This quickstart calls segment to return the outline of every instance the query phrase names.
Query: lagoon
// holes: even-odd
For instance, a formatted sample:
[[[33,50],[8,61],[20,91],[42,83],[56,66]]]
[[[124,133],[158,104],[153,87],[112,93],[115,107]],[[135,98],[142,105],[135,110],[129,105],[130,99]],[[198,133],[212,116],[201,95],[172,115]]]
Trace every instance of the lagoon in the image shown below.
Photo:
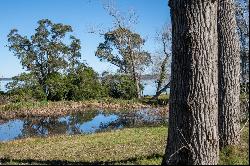
[[[103,132],[122,129],[123,128],[128,128],[148,126],[157,126],[161,125],[166,124],[168,120],[166,114],[163,114],[156,109],[145,109],[129,111],[112,111],[102,110],[87,110],[86,111],[59,117],[32,117],[20,119],[16,119],[7,121],[0,121],[0,141],[7,141],[25,138],[32,137],[44,137],[58,135],[90,134],[92,133]]]

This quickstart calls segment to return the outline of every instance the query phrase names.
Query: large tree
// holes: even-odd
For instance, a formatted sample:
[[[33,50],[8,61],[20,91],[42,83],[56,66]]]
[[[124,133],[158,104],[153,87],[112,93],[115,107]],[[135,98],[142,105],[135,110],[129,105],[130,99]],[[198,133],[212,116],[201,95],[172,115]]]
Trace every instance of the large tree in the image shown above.
[[[66,71],[68,69],[78,65],[80,56],[80,40],[73,36],[69,36],[69,39],[67,39],[68,35],[72,30],[71,26],[67,25],[60,24],[56,24],[47,19],[42,20],[38,21],[38,26],[35,30],[35,34],[34,34],[29,38],[25,36],[18,34],[18,30],[14,29],[9,33],[8,38],[9,45],[8,46],[11,51],[19,58],[22,65],[26,70],[33,74],[47,96],[51,93],[49,87],[46,82],[47,82],[50,76],[58,72]]]
[[[236,29],[237,25],[236,23],[235,10],[235,4],[234,0],[219,0],[218,7],[218,37],[219,45],[218,43],[219,53],[219,107],[219,126],[220,146],[221,148],[227,145],[235,145],[239,143],[240,139],[240,76],[240,49],[239,40]]]
[[[123,27],[119,27],[114,30],[108,32],[104,34],[104,39],[106,40],[102,43],[100,43],[95,54],[101,61],[104,60],[118,67],[120,71],[131,76],[133,79],[136,86],[137,93],[137,97],[140,98],[141,94],[140,85],[140,80],[141,72],[146,68],[144,67],[148,66],[151,61],[151,57],[149,53],[141,49],[144,44],[145,40],[141,38],[139,34],[135,33],[128,29]]]
[[[163,160],[163,164],[167,164],[210,165],[217,164],[219,155],[218,116],[218,72],[217,68],[218,54],[217,17],[217,1],[213,0],[170,0],[169,3],[171,9],[172,31],[172,56],[171,77],[170,100],[169,123],[168,137],[166,149],[166,153]]]

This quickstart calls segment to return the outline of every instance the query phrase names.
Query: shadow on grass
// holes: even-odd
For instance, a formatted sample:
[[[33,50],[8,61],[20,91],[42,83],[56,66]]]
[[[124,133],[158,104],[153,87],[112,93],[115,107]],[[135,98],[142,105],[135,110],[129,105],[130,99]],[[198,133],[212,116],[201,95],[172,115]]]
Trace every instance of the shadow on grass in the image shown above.
[[[124,160],[110,161],[98,161],[88,162],[82,161],[84,162],[79,161],[73,162],[75,161],[59,160],[44,160],[26,159],[16,159],[4,158],[0,158],[0,164],[16,163],[21,164],[38,164],[55,165],[110,165],[120,163],[137,163],[135,162],[144,159],[150,160],[151,159],[158,158],[162,158],[163,156],[159,154],[153,154],[153,155],[145,157],[133,158],[129,158]]]

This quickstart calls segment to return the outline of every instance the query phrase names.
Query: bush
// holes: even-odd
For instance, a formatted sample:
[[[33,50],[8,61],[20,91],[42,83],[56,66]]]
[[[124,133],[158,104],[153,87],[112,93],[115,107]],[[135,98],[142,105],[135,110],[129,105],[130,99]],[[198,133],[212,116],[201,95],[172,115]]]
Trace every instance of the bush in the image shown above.
[[[90,99],[94,99],[102,97],[107,96],[99,80],[98,81],[98,76],[96,72],[90,67],[83,66],[79,66],[76,71],[69,73],[67,77],[68,78],[68,82],[67,87],[68,88],[67,97],[68,100],[77,100]]]
[[[55,72],[49,74],[44,84],[46,87],[46,92],[34,77],[36,77],[31,73],[22,73],[21,75],[14,77],[12,82],[8,84],[9,92],[8,92],[12,97],[12,102],[18,102],[34,100],[49,100],[53,101],[68,100],[75,100],[94,99],[107,96],[107,94],[98,79],[97,73],[91,68],[81,64],[67,73],[61,74],[63,73]]]
[[[125,75],[107,75],[103,78],[102,82],[106,89],[106,91],[110,97],[114,98],[129,99],[136,98],[137,95],[136,90],[136,86],[133,80],[129,76]]]
[[[0,104],[7,104],[10,100],[9,96],[2,91],[0,91]]]
[[[12,102],[17,102],[33,100],[42,100],[46,99],[46,94],[44,93],[42,88],[31,73],[23,73],[19,75],[12,78],[13,81],[7,84],[7,88],[10,90],[7,93],[9,94]]]
[[[48,88],[48,94],[47,99],[53,101],[57,101],[64,100],[66,98],[66,94],[68,90],[67,89],[67,82],[66,77],[59,73],[53,73],[49,75],[47,81],[46,79],[46,84]]]

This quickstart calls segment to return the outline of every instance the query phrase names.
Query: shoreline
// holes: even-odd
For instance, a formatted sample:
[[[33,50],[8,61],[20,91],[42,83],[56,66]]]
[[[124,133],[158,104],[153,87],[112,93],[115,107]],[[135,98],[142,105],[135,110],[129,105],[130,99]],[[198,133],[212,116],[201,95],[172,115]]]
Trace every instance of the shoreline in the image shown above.
[[[109,102],[105,101],[100,101],[94,100],[92,101],[77,101],[79,102],[71,101],[48,102],[44,103],[39,102],[21,103],[12,103],[0,106],[0,120],[6,121],[7,120],[15,119],[19,118],[38,117],[56,117],[74,113],[83,112],[87,110],[96,109],[100,109],[104,111],[108,110],[115,111],[135,111],[139,109],[156,109],[160,111],[160,112],[164,112],[168,110],[168,106],[158,106],[158,107],[150,105],[143,104],[139,102],[125,101],[113,101]]]

